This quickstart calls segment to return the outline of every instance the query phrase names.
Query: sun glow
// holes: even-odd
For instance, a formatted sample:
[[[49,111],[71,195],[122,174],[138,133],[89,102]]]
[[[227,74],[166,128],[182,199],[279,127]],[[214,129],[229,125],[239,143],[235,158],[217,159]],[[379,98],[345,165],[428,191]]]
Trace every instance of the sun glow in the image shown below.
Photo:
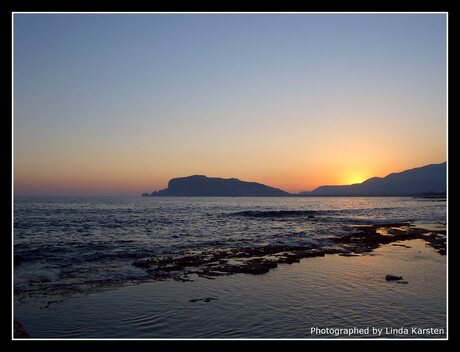
[[[364,176],[364,174],[362,173],[351,173],[347,175],[345,175],[343,184],[348,185],[353,184],[360,183],[366,180],[369,177]]]

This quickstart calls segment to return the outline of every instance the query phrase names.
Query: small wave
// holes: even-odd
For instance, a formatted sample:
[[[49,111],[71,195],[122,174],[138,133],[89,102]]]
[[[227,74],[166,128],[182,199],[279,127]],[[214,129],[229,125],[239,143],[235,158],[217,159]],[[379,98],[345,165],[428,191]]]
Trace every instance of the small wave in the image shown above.
[[[243,211],[232,213],[229,215],[238,216],[248,217],[263,218],[273,218],[296,217],[313,217],[319,214],[319,211],[305,211],[285,210],[281,210],[277,211],[273,210],[265,211],[256,211],[250,210],[252,211]]]

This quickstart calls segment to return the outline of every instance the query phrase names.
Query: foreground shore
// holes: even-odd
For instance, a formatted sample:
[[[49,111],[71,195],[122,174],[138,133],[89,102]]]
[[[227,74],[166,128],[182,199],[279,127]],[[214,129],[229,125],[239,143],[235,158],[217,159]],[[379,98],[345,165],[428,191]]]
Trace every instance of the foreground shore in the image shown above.
[[[201,277],[212,279],[217,276],[229,275],[241,273],[258,275],[266,273],[280,264],[289,264],[298,263],[302,258],[322,257],[328,254],[339,254],[343,256],[356,256],[363,253],[369,253],[382,245],[416,239],[420,239],[433,248],[441,255],[446,255],[446,231],[438,229],[427,229],[413,226],[409,223],[389,223],[383,224],[351,226],[350,234],[342,237],[329,239],[330,245],[318,247],[271,246],[234,248],[218,250],[192,251],[184,252],[179,255],[143,258],[132,262],[134,266],[145,269],[153,280],[162,280],[171,278],[178,281],[188,281],[191,274],[196,274]]]
[[[242,251],[240,255],[232,258],[221,257],[217,262],[220,268],[241,268],[219,273],[211,260],[194,267],[183,265],[181,270],[164,270],[173,281],[164,276],[153,282],[78,295],[50,304],[45,303],[48,298],[18,302],[15,309],[15,318],[22,322],[32,337],[65,337],[222,338],[335,338],[340,337],[421,338],[442,338],[446,336],[446,305],[445,258],[442,245],[443,233],[417,230],[410,232],[400,224],[396,226],[362,227],[340,241],[335,243],[335,253],[301,249],[264,252]],[[357,333],[352,335],[324,333],[312,333],[312,327],[325,328],[378,328],[387,333],[382,335]],[[266,261],[276,261],[278,265],[265,265]],[[398,279],[387,280],[388,274]],[[199,260],[206,258],[199,253]],[[256,253],[259,260],[253,261]],[[296,265],[282,265],[290,262]]]
[[[195,276],[212,280],[220,276],[240,274],[262,275],[280,266],[295,264],[305,258],[321,257],[334,254],[347,257],[358,256],[367,253],[371,253],[382,245],[399,243],[402,247],[406,241],[418,239],[424,242],[442,256],[446,255],[446,231],[444,226],[433,224],[432,228],[419,227],[409,223],[382,223],[370,225],[356,225],[348,226],[346,236],[324,238],[319,245],[310,244],[301,246],[289,245],[270,245],[251,247],[238,247],[210,248],[190,250],[184,250],[153,256],[143,257],[126,263],[127,267],[137,271],[137,277],[128,279],[89,280],[81,284],[79,280],[73,280],[69,283],[54,282],[44,273],[31,279],[29,287],[15,291],[16,300],[26,300],[31,297],[48,298],[45,308],[51,304],[61,301],[63,297],[126,285],[157,281],[172,280],[184,282],[193,281]],[[67,270],[66,275],[72,278],[73,274],[71,270]]]

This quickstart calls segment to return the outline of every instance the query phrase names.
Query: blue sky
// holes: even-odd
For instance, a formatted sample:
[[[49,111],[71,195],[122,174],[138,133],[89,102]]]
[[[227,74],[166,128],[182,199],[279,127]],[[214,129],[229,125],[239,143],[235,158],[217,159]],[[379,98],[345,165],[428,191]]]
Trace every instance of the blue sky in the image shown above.
[[[26,194],[59,194],[70,192],[81,194],[128,194],[162,188],[169,178],[199,173],[211,176],[234,177],[267,183],[292,191],[307,190],[326,183],[342,183],[352,179],[364,178],[445,160],[446,98],[446,19],[444,14],[404,15],[225,14],[65,15],[18,14],[14,16],[15,178],[16,192]]]

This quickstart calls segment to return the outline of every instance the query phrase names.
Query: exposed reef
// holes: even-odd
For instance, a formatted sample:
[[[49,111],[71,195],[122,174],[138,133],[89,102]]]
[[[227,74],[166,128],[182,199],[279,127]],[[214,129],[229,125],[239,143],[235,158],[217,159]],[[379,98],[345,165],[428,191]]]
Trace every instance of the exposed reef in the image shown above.
[[[362,225],[351,226],[347,235],[340,237],[334,237],[326,238],[327,245],[308,245],[304,246],[272,245],[252,247],[211,248],[192,250],[183,250],[159,255],[142,257],[128,263],[140,270],[143,274],[120,280],[104,279],[89,281],[84,285],[78,283],[50,284],[49,277],[43,276],[32,279],[33,285],[27,289],[15,290],[15,297],[20,301],[32,296],[43,298],[43,305],[39,308],[48,308],[51,304],[61,302],[52,297],[63,297],[120,286],[150,281],[174,280],[179,281],[193,281],[196,276],[212,280],[220,276],[238,274],[259,275],[267,273],[279,265],[297,263],[304,258],[321,257],[334,254],[349,257],[355,257],[369,253],[382,245],[389,244],[403,248],[408,247],[402,243],[407,240],[419,239],[424,241],[441,255],[446,255],[446,230],[430,230],[416,227],[408,223],[388,223],[386,224]],[[401,280],[394,281],[403,284],[408,282]]]
[[[385,224],[358,226],[352,227],[352,233],[340,238],[331,238],[332,245],[323,248],[307,247],[281,246],[248,247],[181,252],[173,256],[152,257],[139,259],[133,262],[134,266],[145,269],[153,280],[162,280],[170,278],[177,280],[190,280],[188,275],[195,274],[206,279],[213,279],[217,276],[230,275],[240,273],[257,275],[266,273],[275,268],[280,264],[288,264],[297,263],[303,258],[323,256],[330,254],[338,254],[351,257],[372,251],[382,245],[406,240],[420,239],[425,241],[441,255],[446,255],[446,238],[445,231],[433,231],[414,227],[407,223],[391,223]],[[406,246],[397,243],[395,245]]]

